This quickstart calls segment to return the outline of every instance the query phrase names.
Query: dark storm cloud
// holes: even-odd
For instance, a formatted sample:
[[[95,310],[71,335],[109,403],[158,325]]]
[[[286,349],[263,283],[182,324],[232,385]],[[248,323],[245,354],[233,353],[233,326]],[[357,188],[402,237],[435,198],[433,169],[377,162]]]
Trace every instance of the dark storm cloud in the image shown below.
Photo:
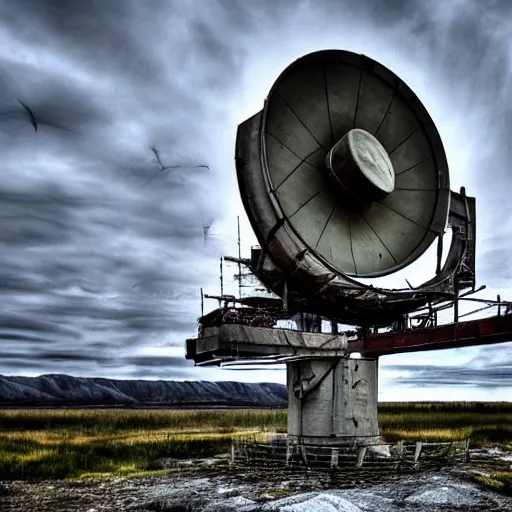
[[[212,141],[205,138],[208,118],[221,112],[222,106],[207,110],[232,88],[242,53],[221,36],[221,30],[181,6],[181,15],[168,3],[153,2],[149,7],[136,2],[20,2],[0,6],[2,24],[0,138],[4,161],[0,197],[2,259],[0,265],[1,332],[5,366],[31,369],[52,370],[58,362],[62,372],[92,363],[91,369],[133,364],[146,366],[143,359],[124,361],[132,349],[149,344],[182,344],[185,336],[193,332],[197,314],[194,310],[201,284],[211,278],[210,261],[218,257],[217,250],[206,250],[202,219],[216,216],[215,182],[223,178],[209,157]],[[150,146],[157,147],[164,165],[210,165],[211,172],[192,168],[160,170]],[[53,350],[12,352],[19,343],[54,345]],[[185,364],[176,358],[168,359],[168,369]]]
[[[512,375],[512,342],[508,342],[498,347],[481,347],[476,357],[471,362],[471,366],[482,369],[508,368]]]
[[[33,364],[26,365],[30,368],[39,367],[42,373],[52,372],[56,365],[66,364],[66,368],[73,364],[77,367],[93,364],[98,369],[114,370],[131,368],[130,372],[160,372],[159,376],[164,376],[163,372],[178,371],[184,375],[187,369],[193,368],[193,362],[187,360],[182,356],[153,356],[119,357],[107,347],[100,353],[88,350],[41,350],[36,348],[29,351],[19,352],[2,352],[2,366],[23,368],[23,363],[30,363],[27,359],[31,359]]]
[[[68,368],[74,365],[76,367],[82,367],[85,365],[96,364],[100,366],[108,366],[109,360],[104,357],[96,355],[92,353],[81,353],[75,350],[61,351],[52,350],[50,351],[44,351],[36,349],[29,350],[22,352],[10,352],[2,351],[1,357],[2,359],[2,366],[9,371],[17,368],[21,370],[25,367],[31,370],[36,370],[42,373],[64,364]]]
[[[388,54],[371,55],[411,64],[411,77],[423,73],[419,81],[450,112],[443,120],[449,125],[453,117],[468,128],[455,150],[455,169],[485,206],[485,222],[477,222],[481,234],[509,214],[493,207],[497,197],[503,205],[511,179],[507,171],[511,155],[508,134],[512,131],[509,40],[510,3],[443,2],[435,6],[419,1],[263,1],[217,0],[212,2],[100,0],[95,1],[22,0],[0,4],[0,148],[2,152],[2,176],[0,183],[0,366],[18,371],[65,372],[93,375],[111,369],[132,377],[178,378],[193,377],[189,362],[175,355],[138,355],[143,348],[181,346],[185,338],[194,333],[200,286],[218,287],[218,256],[232,250],[222,232],[208,235],[234,211],[231,203],[237,202],[233,163],[234,138],[243,92],[251,86],[245,74],[251,64],[278,61],[284,66],[299,55],[283,49],[292,42],[312,41],[306,51],[320,50],[326,45],[360,51],[345,43],[354,30]],[[479,271],[485,280],[512,279],[512,273],[502,255],[508,244],[506,236],[496,236],[479,250]],[[479,154],[468,169],[457,169],[457,152]],[[191,168],[162,169],[150,147],[157,148],[163,167],[178,165]],[[334,35],[326,44],[324,34]],[[210,170],[195,167],[208,164]]]
[[[105,361],[105,358],[100,358],[91,354],[81,354],[74,351],[57,352],[54,351],[50,352],[41,352],[34,354],[34,358],[41,360],[64,361],[81,361],[85,362],[92,361]]]
[[[13,334],[6,332],[0,332],[0,339],[4,342],[15,341],[13,342],[20,341],[31,342],[35,341],[39,344],[46,342],[52,344],[56,341],[51,338],[45,338],[41,336],[41,334],[30,334],[25,335],[21,334]]]
[[[57,336],[66,336],[76,338],[77,334],[74,330],[58,324],[47,321],[44,317],[40,318],[29,317],[19,313],[1,312],[0,315],[0,321],[1,329],[6,331],[11,330],[34,331],[35,334],[40,333],[49,334]]]
[[[452,386],[504,388],[508,388],[512,387],[512,364],[505,364],[498,366],[494,366],[483,368],[451,366],[417,365],[392,365],[385,368],[388,370],[394,371],[407,372],[407,376],[399,376],[394,378],[394,382],[399,385],[405,385],[417,387],[441,387]]]
[[[38,362],[32,361],[26,356],[22,358],[17,360],[11,360],[7,359],[4,361],[2,361],[2,366],[4,369],[3,373],[8,374],[12,372],[21,373],[25,373],[28,371],[33,371],[37,372],[41,371],[42,365]]]
[[[182,357],[158,356],[140,356],[136,357],[129,357],[124,359],[124,363],[136,366],[147,367],[166,367],[166,368],[182,366],[193,366],[192,362],[187,360]]]
[[[2,225],[0,232],[0,242],[12,247],[27,248],[40,245],[44,246],[62,244],[70,241],[80,234],[82,227],[79,217],[79,211],[88,208],[84,203],[80,204],[80,200],[74,202],[60,191],[55,183],[54,186],[47,187],[43,185],[41,189],[23,190],[4,189],[0,197],[0,218]]]
[[[134,3],[115,0],[106,3],[102,1],[75,2],[71,0],[22,0],[15,6],[6,6],[1,10],[5,25],[14,33],[19,34],[20,39],[33,45],[60,54],[64,50],[72,58],[82,63],[85,67],[92,66],[98,71],[125,75],[131,78],[138,77],[142,80],[145,75],[158,73],[161,68],[152,61],[146,45],[138,41],[137,34],[129,30],[137,14]],[[152,6],[145,12],[149,20],[155,17],[150,15],[150,10],[160,11],[165,3],[152,2]],[[170,8],[169,3],[166,7],[167,13]],[[152,28],[149,23],[146,29]]]
[[[65,132],[78,133],[90,124],[109,120],[103,107],[95,102],[95,98],[90,95],[84,87],[78,87],[69,80],[47,70],[41,70],[37,65],[12,63],[4,59],[0,59],[0,63],[4,69],[9,69],[2,76],[0,80],[0,88],[3,98],[3,103],[0,112],[1,129],[5,134],[9,135],[15,125],[14,122],[18,122],[19,126],[25,128],[24,133],[32,129],[47,129],[62,136],[69,135]],[[27,85],[35,79],[37,74],[37,89],[30,89]],[[35,120],[38,126],[30,125]]]

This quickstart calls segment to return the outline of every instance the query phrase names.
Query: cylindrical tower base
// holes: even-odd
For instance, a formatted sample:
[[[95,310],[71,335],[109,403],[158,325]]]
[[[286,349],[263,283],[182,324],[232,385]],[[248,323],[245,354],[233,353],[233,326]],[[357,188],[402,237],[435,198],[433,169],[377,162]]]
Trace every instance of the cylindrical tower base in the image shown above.
[[[328,446],[377,444],[380,440],[377,411],[378,367],[378,359],[360,359],[338,358],[299,361],[287,364],[288,403],[288,436],[290,442]]]

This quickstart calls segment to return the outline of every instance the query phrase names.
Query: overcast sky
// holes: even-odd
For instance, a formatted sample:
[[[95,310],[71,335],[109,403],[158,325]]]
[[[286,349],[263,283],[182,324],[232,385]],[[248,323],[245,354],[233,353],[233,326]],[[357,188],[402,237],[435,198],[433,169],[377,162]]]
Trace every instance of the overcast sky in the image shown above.
[[[477,282],[488,286],[484,296],[512,298],[512,165],[512,1],[458,0],[287,1],[279,0],[113,0],[83,1],[5,0],[0,3],[0,145],[2,160],[0,187],[0,373],[8,375],[37,375],[47,373],[126,378],[265,380],[284,382],[284,371],[261,372],[196,369],[184,357],[183,341],[194,334],[200,310],[199,288],[217,294],[219,256],[236,253],[236,215],[241,215],[244,255],[255,241],[239,199],[233,158],[237,125],[261,109],[264,98],[282,69],[303,54],[333,47],[366,54],[392,69],[416,92],[433,118],[444,142],[450,168],[452,190],[465,185],[469,194],[478,197]],[[394,356],[381,359],[380,399],[510,399],[512,388],[512,343],[486,347]],[[428,279],[434,265],[428,255],[407,272],[414,285]],[[162,171],[151,148],[156,148],[163,166],[185,166]],[[38,124],[36,132],[24,103],[33,112]]]

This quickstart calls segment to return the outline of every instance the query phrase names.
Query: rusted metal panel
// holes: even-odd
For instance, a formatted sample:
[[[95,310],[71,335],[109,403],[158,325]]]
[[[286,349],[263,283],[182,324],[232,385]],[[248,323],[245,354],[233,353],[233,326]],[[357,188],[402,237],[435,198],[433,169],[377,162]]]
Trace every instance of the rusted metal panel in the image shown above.
[[[372,357],[389,354],[463,347],[498,343],[512,341],[512,315],[507,315],[445,325],[436,328],[416,330],[410,330],[403,332],[368,335],[362,340],[350,341],[342,334],[310,333],[285,329],[256,327],[246,325],[226,324],[219,327],[205,328],[204,335],[196,339],[187,340],[187,358],[200,362],[220,356],[236,358],[242,357],[307,355],[321,357],[338,357],[348,353],[359,352]]]
[[[495,317],[451,324],[430,329],[373,335],[369,335],[360,342],[351,345],[351,350],[374,356],[406,352],[433,350],[490,344],[512,341],[512,314],[501,317]]]

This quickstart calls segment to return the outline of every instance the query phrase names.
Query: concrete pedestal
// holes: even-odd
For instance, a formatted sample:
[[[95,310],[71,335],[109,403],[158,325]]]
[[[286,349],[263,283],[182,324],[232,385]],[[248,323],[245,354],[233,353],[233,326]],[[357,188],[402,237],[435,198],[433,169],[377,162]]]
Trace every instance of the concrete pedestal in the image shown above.
[[[375,444],[380,441],[377,412],[378,366],[378,359],[360,359],[338,358],[336,359],[321,359],[295,362],[287,364],[288,404],[288,434],[289,442],[325,446],[337,446]]]

